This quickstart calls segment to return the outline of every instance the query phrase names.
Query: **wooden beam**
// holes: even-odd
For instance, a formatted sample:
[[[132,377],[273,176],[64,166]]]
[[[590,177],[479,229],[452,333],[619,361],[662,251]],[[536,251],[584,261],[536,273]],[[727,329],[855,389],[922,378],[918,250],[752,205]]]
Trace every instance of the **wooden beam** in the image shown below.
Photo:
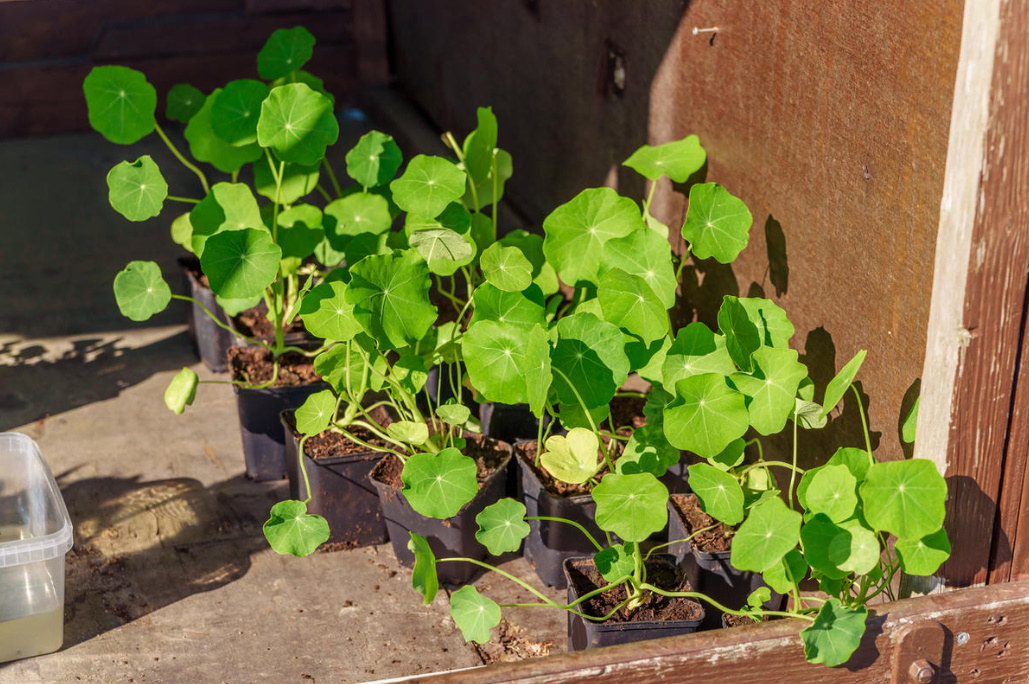
[[[868,630],[858,650],[846,665],[834,668],[806,663],[799,634],[805,623],[790,620],[668,638],[448,674],[445,680],[454,684],[494,684],[506,682],[527,682],[556,684],[615,682],[619,684],[694,681],[746,683],[764,682],[787,675],[784,681],[835,684],[909,681],[905,665],[922,657],[938,669],[935,681],[1012,681],[1029,670],[1029,582],[1018,582],[931,595],[880,606],[878,613],[869,618]],[[941,632],[942,640],[935,648],[910,643],[909,637],[922,628]],[[417,677],[404,681],[433,681],[432,677]]]

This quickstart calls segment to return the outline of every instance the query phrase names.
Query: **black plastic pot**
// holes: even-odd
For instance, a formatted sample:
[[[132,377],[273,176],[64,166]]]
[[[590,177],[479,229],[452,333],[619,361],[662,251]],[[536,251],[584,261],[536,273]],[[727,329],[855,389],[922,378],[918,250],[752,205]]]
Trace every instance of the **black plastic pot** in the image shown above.
[[[284,430],[279,415],[283,410],[299,408],[311,394],[328,388],[327,384],[319,382],[307,385],[254,389],[232,386],[236,396],[247,476],[257,481],[281,480],[287,476],[287,467]]]
[[[670,494],[686,494],[691,493],[688,481],[688,464],[682,459],[675,464],[669,467],[664,475],[658,479],[668,488]]]
[[[367,476],[383,457],[381,453],[369,451],[340,457],[313,459],[305,453],[302,458],[311,488],[311,500],[308,504],[308,512],[322,516],[328,522],[331,534],[327,542],[349,548],[383,543],[389,538],[378,495]],[[302,501],[308,496],[300,466],[299,443],[294,431],[293,409],[282,412],[280,417],[285,436],[285,450],[291,498]]]
[[[739,571],[730,564],[731,551],[708,553],[700,550],[687,542],[670,547],[676,551],[675,556],[694,589],[710,597],[728,608],[737,609],[746,605],[748,596],[759,587],[767,586],[760,573]],[[669,540],[686,539],[690,534],[675,505],[669,499]],[[724,612],[706,604],[706,615],[702,629],[718,629]],[[781,604],[782,596],[772,590],[770,599],[762,605],[767,609],[776,611]]]
[[[566,586],[567,577],[563,569],[564,560],[594,553],[596,549],[580,530],[568,524],[548,521],[529,520],[531,531],[524,544],[523,554],[543,582],[549,586],[560,589]],[[595,504],[591,496],[585,495],[564,498],[555,496],[546,491],[532,467],[520,457],[516,457],[520,470],[523,500],[529,516],[559,517],[579,523],[598,539],[603,538],[603,533],[595,523]]]
[[[695,632],[704,619],[705,606],[701,606],[702,617],[695,620],[685,620],[622,622],[618,623],[590,621],[572,613],[568,612],[568,635],[567,648],[569,652],[626,643],[630,643]],[[567,585],[567,596],[570,603],[578,599],[579,595],[573,577],[583,569],[594,566],[591,556],[566,559],[562,567]],[[662,554],[655,554],[647,564],[663,563],[674,566],[676,561],[673,556]]]
[[[190,338],[199,357],[206,367],[214,372],[227,372],[227,350],[233,343],[233,335],[216,324],[200,305],[191,302],[188,325]],[[179,257],[178,262],[183,270],[191,297],[199,302],[224,323],[228,323],[228,318],[216,300],[214,293],[209,288],[202,285],[195,275],[200,269],[199,261],[194,257]]]
[[[300,330],[284,333],[283,344],[287,346],[294,346],[304,348],[315,348],[322,342],[302,328]],[[233,317],[228,319],[228,323],[235,333],[229,335],[234,346],[241,347],[250,347],[255,346],[241,335],[255,337]],[[263,315],[267,315],[267,305],[262,301],[254,308]],[[258,339],[270,345],[275,343],[274,337],[259,337]]]
[[[498,441],[497,445],[508,453],[504,461],[482,484],[476,496],[453,517],[443,520],[422,516],[412,508],[400,488],[395,488],[377,479],[374,468],[369,477],[378,493],[393,550],[401,564],[411,567],[414,562],[414,556],[407,546],[412,531],[425,537],[437,558],[462,557],[485,560],[489,551],[474,538],[479,525],[474,520],[483,509],[504,497],[509,473],[511,446]],[[436,565],[437,575],[441,582],[459,584],[467,582],[480,568],[472,563],[462,562],[447,562]]]
[[[511,443],[523,440],[534,440],[538,437],[539,421],[531,411],[528,404],[504,404],[489,402],[483,402],[479,408],[479,415],[482,433],[493,438]],[[550,417],[545,414],[543,426],[545,430],[550,421]]]

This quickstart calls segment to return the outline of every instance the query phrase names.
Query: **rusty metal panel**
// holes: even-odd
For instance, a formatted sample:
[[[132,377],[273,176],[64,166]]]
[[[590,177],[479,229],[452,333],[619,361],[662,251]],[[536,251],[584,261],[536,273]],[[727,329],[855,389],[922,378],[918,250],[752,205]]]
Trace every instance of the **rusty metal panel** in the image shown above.
[[[924,3],[801,2],[797,0],[745,3],[720,0],[611,2],[510,0],[486,4],[465,0],[390,3],[397,83],[444,129],[466,130],[473,126],[475,105],[493,105],[501,123],[500,145],[513,152],[516,166],[508,197],[536,221],[584,187],[609,183],[630,196],[641,197],[644,184],[618,165],[642,142],[660,143],[696,132],[709,151],[708,180],[720,182],[747,202],[755,217],[750,244],[732,268],[706,264],[686,271],[688,305],[679,317],[711,321],[723,294],[766,294],[785,308],[798,328],[794,341],[820,387],[861,347],[870,351],[859,379],[868,399],[874,440],[884,458],[902,457],[898,420],[917,393],[925,346],[934,255],[963,8],[961,0]],[[827,457],[836,446],[862,444],[853,397],[849,395],[841,419],[821,435],[805,435],[801,450],[813,461]],[[684,189],[661,187],[654,208],[673,228],[682,224]]]

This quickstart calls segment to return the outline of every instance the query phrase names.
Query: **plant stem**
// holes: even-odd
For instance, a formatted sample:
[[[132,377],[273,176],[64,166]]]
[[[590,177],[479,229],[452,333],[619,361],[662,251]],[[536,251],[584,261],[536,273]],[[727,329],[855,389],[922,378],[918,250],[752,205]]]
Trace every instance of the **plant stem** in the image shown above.
[[[462,148],[458,145],[451,132],[447,131],[444,137],[448,145],[454,150],[455,154],[461,163],[465,164],[465,159]],[[472,195],[472,201],[474,206],[473,210],[477,213],[480,211],[480,207],[477,192],[476,182],[468,175],[468,186]],[[468,173],[467,166],[464,172]]]
[[[168,200],[186,203],[195,204],[199,204],[200,200],[184,197],[183,197],[169,195],[165,198]]]
[[[797,458],[797,438],[798,434],[797,423],[797,411],[795,405],[793,425],[792,465],[790,476],[790,480],[787,499],[788,504],[792,510],[794,508],[793,495],[793,491],[797,470],[796,466]]]
[[[717,522],[713,524],[695,531],[686,538],[656,545],[650,549],[644,558],[644,561],[648,560],[653,552],[659,549],[668,547],[675,544],[683,543],[687,543],[701,533],[713,529],[722,523]]]
[[[666,591],[648,583],[641,583],[641,589],[648,590],[663,596],[674,598],[691,598],[704,601],[708,603],[717,609],[725,613],[735,615],[742,615],[749,614],[749,611],[735,610],[727,607],[712,599],[704,594],[696,592],[672,592]],[[760,614],[764,615],[784,617],[794,617],[814,622],[815,618],[805,614],[785,611],[769,611],[761,610]]]
[[[298,450],[299,455],[298,458],[303,479],[306,491],[307,491],[307,497],[304,502],[305,504],[311,501],[313,497],[306,468],[304,456],[304,447],[309,436],[305,435],[300,439]]]
[[[210,190],[206,177],[200,169],[186,159],[164,132],[160,125],[155,123],[155,130],[172,153],[184,166],[196,174],[200,181],[205,195],[209,194]]]
[[[331,197],[324,187],[320,184],[316,184],[316,189],[321,195],[325,200],[328,204],[332,201]]]
[[[228,325],[224,323],[201,302],[191,297],[177,294],[172,294],[170,298],[190,302],[200,307],[205,314],[218,326],[234,335],[239,337],[254,345],[270,349],[270,345],[257,338],[249,337],[238,332]]]
[[[593,432],[599,434],[598,428],[584,401],[572,382],[560,369],[552,368],[552,371],[562,377],[571,389],[584,412]],[[603,439],[598,437],[598,441],[605,461],[611,472],[615,472],[615,468],[607,449]]]
[[[675,276],[675,282],[678,284],[688,256],[691,254],[692,248],[691,244],[687,244],[686,249],[680,257],[680,261]]]
[[[241,169],[235,169],[231,174],[231,182],[233,183],[237,183],[240,170]]]
[[[861,419],[863,432],[867,451],[871,465],[875,465],[875,460],[872,451],[868,426],[860,394],[855,386],[851,383],[850,387],[853,391],[857,400],[859,412]]]
[[[498,232],[498,182],[497,149],[494,147],[491,163],[491,171],[493,183],[492,213],[493,235],[496,236]]]
[[[323,157],[322,162],[326,169],[329,175],[331,183],[338,197],[342,197],[342,191],[335,174],[327,158],[328,157]]]
[[[737,477],[741,477],[751,470],[761,467],[767,467],[774,466],[794,470],[794,471],[803,475],[806,471],[789,463],[777,461],[759,461],[749,465],[740,471]]]
[[[562,518],[543,516],[525,516],[524,520],[533,520],[557,522],[564,523],[573,526],[582,532],[599,552],[603,550],[603,546],[597,542],[597,541],[585,527],[574,521]]]
[[[643,213],[645,217],[650,215],[649,209],[657,186],[657,181],[651,181],[650,188],[646,199],[643,208]]]

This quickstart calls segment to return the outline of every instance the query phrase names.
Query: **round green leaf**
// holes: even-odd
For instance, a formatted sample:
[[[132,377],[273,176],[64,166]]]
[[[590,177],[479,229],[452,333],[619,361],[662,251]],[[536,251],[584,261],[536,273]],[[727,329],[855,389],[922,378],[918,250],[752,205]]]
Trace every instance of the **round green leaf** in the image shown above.
[[[428,426],[422,421],[393,421],[387,428],[388,435],[394,439],[414,446],[425,444],[429,438]]]
[[[236,299],[221,297],[216,295],[216,302],[223,310],[227,314],[231,317],[235,316],[250,308],[257,306],[263,299],[261,294],[248,298]]]
[[[401,151],[391,136],[374,130],[362,136],[358,142],[346,155],[347,174],[365,188],[380,186],[390,182],[394,177],[402,162]]]
[[[315,190],[319,179],[319,165],[305,166],[294,164],[285,164],[283,168],[283,175],[278,200],[282,204],[292,204]],[[272,171],[271,161],[266,157],[253,162],[254,188],[257,193],[275,202],[277,189],[275,177]],[[278,173],[279,163],[275,162],[275,173]]]
[[[804,524],[800,535],[805,559],[812,568],[828,578],[833,579],[840,579],[847,576],[848,572],[839,568],[829,555],[831,545],[836,537],[845,531],[834,523],[824,514],[818,513],[808,519]]]
[[[211,121],[214,132],[223,140],[233,146],[249,145],[257,142],[257,125],[261,110],[261,104],[270,92],[264,83],[251,79],[239,79],[228,83],[214,99],[211,110]]]
[[[837,567],[846,572],[852,572],[859,576],[871,572],[880,562],[881,547],[874,533],[855,519],[839,523],[840,532],[831,540],[828,551],[829,558]]]
[[[117,144],[131,144],[152,132],[156,125],[155,115],[157,103],[156,91],[141,72],[121,66],[99,66],[92,69],[82,85],[87,105],[90,125],[110,141]]]
[[[632,200],[618,195],[614,190],[605,187],[584,190],[570,201],[554,210],[543,222],[545,235],[543,249],[548,261],[553,265],[561,279],[567,284],[575,286],[581,281],[596,282],[604,254],[604,245],[609,240],[626,236],[637,230],[647,230],[639,208]]]
[[[409,532],[410,538],[407,545],[409,550],[413,552],[415,559],[412,574],[412,587],[423,596],[423,605],[428,605],[434,600],[439,588],[435,557],[426,539],[422,536],[414,532]]]
[[[174,219],[171,226],[171,236],[173,241],[188,251],[192,253],[193,251],[191,243],[193,229],[189,217],[189,213],[185,213]]]
[[[513,158],[507,151],[497,148],[495,152],[496,158],[496,184],[494,184],[492,162],[488,174],[481,182],[475,183],[475,196],[472,195],[471,189],[473,181],[469,178],[466,191],[461,200],[466,206],[479,210],[493,204],[494,200],[499,203],[504,194],[505,184],[513,176]]]
[[[208,238],[220,232],[247,228],[258,229],[265,229],[260,210],[252,193],[247,185],[240,183],[217,183],[211,188],[211,192],[189,213],[189,220],[192,227],[191,238],[192,252],[202,257]]]
[[[472,458],[462,455],[457,448],[447,448],[436,454],[421,453],[411,456],[405,464],[401,477],[404,484],[403,493],[414,510],[427,517],[445,519],[455,516],[463,506],[472,500],[478,491],[476,476],[476,463]]]
[[[319,208],[308,204],[296,204],[278,215],[278,228],[276,241],[282,250],[283,258],[292,257],[302,259],[310,256],[325,237],[322,212]]]
[[[558,338],[551,355],[552,368],[566,376],[567,380],[555,371],[553,386],[562,404],[578,404],[577,393],[589,409],[606,405],[628,378],[629,361],[625,353],[622,333],[617,327],[589,313],[577,313],[559,321],[556,327]]]
[[[732,442],[745,434],[749,425],[749,417],[743,395],[729,387],[724,376],[714,373],[693,376],[680,380],[675,384],[676,396],[666,407],[664,413],[664,429],[670,443],[677,448],[690,451],[702,457],[710,458],[720,453]]]
[[[744,439],[740,438],[732,442],[720,453],[708,459],[709,463],[714,467],[724,472],[731,470],[743,462],[745,455],[745,449],[746,443]]]
[[[735,372],[736,368],[725,346],[725,337],[714,333],[704,323],[694,322],[679,330],[674,341],[667,351],[662,366],[662,380],[667,387],[674,387],[679,380],[696,375],[714,373],[726,376]]]
[[[303,435],[313,436],[319,434],[327,429],[335,417],[336,405],[336,397],[331,390],[323,390],[309,396],[305,401],[295,412],[296,429]]]
[[[428,294],[430,283],[429,272],[425,263],[415,251],[366,257],[350,268],[352,279],[346,292],[347,301],[354,306],[354,314],[365,330],[378,342],[381,349],[386,350],[407,346],[421,340],[437,318],[436,307],[431,304]]]
[[[593,558],[595,566],[605,580],[612,583],[632,575],[635,569],[635,557],[633,553],[627,550],[623,544],[619,544],[611,546],[596,553]]]
[[[170,288],[164,280],[159,266],[153,261],[132,261],[114,279],[114,292],[120,312],[129,319],[136,321],[144,321],[165,309],[172,298]]]
[[[796,401],[793,418],[797,424],[805,429],[822,429],[827,423],[827,419],[822,413],[822,406],[813,402],[797,398]]]
[[[186,406],[192,405],[199,380],[197,374],[191,369],[184,367],[176,374],[167,388],[164,396],[164,400],[167,407],[176,414],[182,414]]]
[[[779,497],[770,497],[753,506],[734,536],[730,561],[734,568],[745,571],[763,572],[781,561],[788,552],[797,546],[800,539],[802,517],[800,513],[790,510]]]
[[[256,144],[233,146],[218,136],[214,131],[212,119],[213,105],[222,90],[216,89],[206,99],[202,107],[189,121],[184,134],[189,144],[191,154],[196,160],[209,163],[224,173],[231,173],[241,168],[244,164],[256,161],[264,154],[260,146]]]
[[[500,289],[489,283],[484,283],[475,289],[473,296],[474,309],[470,324],[474,325],[477,321],[492,321],[530,328],[538,324],[544,324],[545,303],[543,294],[537,285],[531,285],[522,291],[508,292]]]
[[[471,383],[488,401],[510,404],[524,403],[526,399],[526,384],[523,374],[524,357],[530,330],[524,326],[490,321],[479,321],[469,327],[462,339],[462,351]]]
[[[568,431],[567,435],[553,435],[546,440],[544,453],[540,456],[540,462],[545,469],[556,478],[569,484],[583,484],[595,475],[604,462],[598,462],[599,438],[590,430],[576,427]]]
[[[727,473],[705,463],[693,464],[688,468],[690,488],[698,498],[705,513],[728,525],[735,525],[741,522],[744,516],[744,496],[743,491],[736,479]]]
[[[471,214],[459,203],[451,202],[437,217],[430,217],[417,214],[407,214],[404,223],[404,232],[409,237],[418,231],[444,228],[465,236],[468,240],[473,241],[470,231],[472,220]]]
[[[202,270],[208,277],[212,291],[221,296],[232,298],[245,298],[260,294],[277,279],[281,250],[272,240],[270,234],[265,230],[245,229],[219,232],[207,240],[201,259]]]
[[[898,540],[895,549],[905,573],[909,575],[926,576],[931,575],[937,571],[942,563],[949,558],[951,551],[951,546],[945,529],[941,529],[918,540]]]
[[[689,177],[702,168],[706,161],[706,152],[700,144],[699,139],[696,135],[690,135],[684,139],[654,146],[644,145],[631,155],[623,164],[648,179],[654,181],[666,176],[678,183],[685,183]]]
[[[724,298],[718,313],[718,321],[719,327],[725,337],[726,348],[730,356],[737,366],[748,372],[752,370],[751,355],[762,346],[761,336],[756,326],[751,322],[746,308],[740,303],[739,298],[728,295]]]
[[[504,498],[487,507],[475,517],[480,529],[475,534],[475,538],[486,547],[491,555],[498,556],[504,553],[518,551],[524,538],[530,533],[530,525],[525,522],[526,508],[524,504],[509,498]]]
[[[416,249],[426,262],[430,271],[436,275],[449,276],[454,274],[460,267],[468,265],[473,260],[476,250],[466,237],[448,228],[433,229],[414,231],[409,238],[409,242],[412,248]]]
[[[107,177],[109,192],[109,201],[112,207],[130,221],[142,221],[159,215],[167,195],[168,187],[156,163],[148,156],[144,155],[132,163],[123,161],[111,169]]]
[[[912,443],[915,441],[917,421],[918,419],[920,396],[915,401],[908,413],[904,418],[902,422],[901,431],[902,440],[906,443]]]
[[[786,349],[795,331],[784,310],[770,300],[762,298],[740,298],[739,302],[746,310],[749,318],[758,330],[760,339],[763,345]]]
[[[547,262],[543,250],[543,237],[521,229],[517,229],[510,232],[498,241],[503,245],[518,248],[529,261],[532,266],[533,283],[538,286],[545,297],[556,293],[560,289],[556,272],[551,264]],[[477,221],[473,217],[473,234],[475,233],[474,224],[479,222],[490,231],[489,240],[483,240],[479,235],[475,235],[476,243],[480,253],[491,244],[495,237],[492,233],[492,222],[481,214],[476,214]]]
[[[596,505],[596,523],[601,529],[612,532],[627,542],[642,542],[651,535],[664,529],[668,521],[667,505],[669,496],[667,488],[652,473],[625,474],[609,473],[591,492]]]
[[[837,374],[829,383],[826,389],[823,404],[822,415],[826,416],[843,397],[847,390],[851,385],[866,355],[866,350],[860,350]]]
[[[823,513],[834,522],[839,523],[853,516],[857,501],[856,487],[858,483],[845,465],[827,465],[817,469],[808,481],[804,492],[804,504],[806,509],[813,513]]]
[[[778,349],[770,347],[761,347],[751,355],[754,368],[752,375],[736,373],[730,377],[732,384],[745,395],[751,425],[762,435],[771,435],[782,431],[796,406],[795,398],[800,381],[807,376],[807,368],[797,361],[799,353],[790,349]]]
[[[675,305],[677,284],[668,240],[652,230],[636,230],[625,236],[609,240],[603,245],[602,271],[618,268],[643,279],[660,300],[665,309],[670,309]]]
[[[478,590],[472,586],[465,586],[451,594],[451,615],[455,623],[459,627],[466,642],[474,641],[478,643],[487,643],[490,639],[490,629],[498,625],[501,619],[501,609],[494,601],[479,594]]]
[[[288,554],[300,557],[308,556],[315,551],[319,545],[327,541],[330,535],[329,524],[320,516],[307,513],[307,504],[301,501],[287,500],[277,503],[272,507],[269,520],[263,526],[264,535],[271,546],[277,553],[284,555]]]
[[[502,290],[509,292],[519,292],[528,288],[532,281],[532,265],[517,247],[506,247],[499,243],[494,243],[482,253],[480,263],[483,274],[489,283]]]
[[[868,452],[863,449],[848,447],[844,447],[838,449],[825,465],[841,465],[846,466],[857,482],[863,481],[871,464],[871,458]]]
[[[428,378],[428,368],[423,357],[416,354],[404,354],[397,359],[391,370],[392,375],[411,395],[416,395],[423,390]],[[428,439],[427,431],[424,439],[422,443]]]
[[[944,522],[947,487],[945,480],[938,472],[934,463],[924,459],[877,463],[869,468],[864,482],[859,489],[866,521],[876,530],[883,530],[896,535],[899,539],[912,540],[920,539],[939,530]]]
[[[410,161],[403,175],[390,183],[393,199],[402,210],[424,216],[437,216],[452,202],[459,200],[464,193],[466,174],[451,162],[441,157],[418,155]]]
[[[347,284],[339,281],[323,282],[311,289],[303,299],[299,312],[308,331],[317,337],[328,340],[348,341],[363,330],[353,314],[353,306],[346,301]]]
[[[166,114],[168,119],[182,123],[187,123],[202,107],[206,98],[202,92],[191,85],[182,83],[174,86],[168,91]]]
[[[644,279],[627,273],[617,268],[608,271],[601,277],[598,288],[598,297],[606,320],[647,343],[663,338],[669,331],[670,326],[668,313],[663,304]]]
[[[324,212],[325,232],[330,242],[336,250],[346,251],[351,248],[351,242],[367,239],[361,236],[378,236],[388,231],[393,221],[387,200],[381,196],[371,193],[358,192],[334,201],[326,206]],[[353,259],[348,253],[348,261],[353,264],[360,259]]]
[[[733,261],[747,244],[752,220],[752,215],[742,200],[733,196],[717,183],[694,184],[690,190],[687,217],[682,229],[682,235],[690,244],[692,252],[699,260],[713,257],[720,263],[727,264]]]
[[[764,581],[775,591],[780,594],[787,594],[793,589],[794,582],[799,583],[805,578],[808,567],[801,552],[797,549],[791,549],[780,562],[774,565],[762,574]]]
[[[368,388],[375,392],[381,389],[383,382],[378,375],[384,374],[389,370],[387,360],[375,350],[374,343],[362,332],[355,337],[351,345],[334,345],[316,357],[314,363],[316,372],[337,392],[349,394],[359,390],[363,376],[367,371]],[[366,354],[371,354],[370,369],[358,350],[358,346],[362,347]],[[363,339],[368,344],[362,344]],[[374,368],[378,373],[372,372]]]
[[[451,425],[460,426],[464,425],[471,418],[471,413],[468,407],[461,404],[444,404],[437,407],[436,411],[436,415],[444,422]]]
[[[258,143],[263,147],[270,147],[280,160],[309,166],[317,164],[324,157],[327,146],[335,143],[339,133],[338,123],[335,117],[331,100],[302,83],[293,83],[274,88],[263,102],[257,128]]]
[[[530,329],[523,362],[523,367],[527,396],[527,402],[533,414],[540,420],[543,416],[553,378],[550,356],[551,349],[548,335],[542,325],[538,324]]]
[[[801,631],[800,635],[804,644],[806,660],[813,663],[821,663],[829,667],[833,667],[844,664],[857,648],[865,631],[865,623],[868,610],[863,606],[852,608],[846,607],[837,599],[833,598],[824,603],[817,616],[815,622]]]
[[[599,425],[610,417],[610,409],[608,404],[590,408],[588,415],[579,404],[568,404],[558,403],[557,412],[563,427],[567,429],[582,428],[592,430],[594,425]]]
[[[648,424],[634,430],[615,464],[616,470],[619,474],[631,474],[643,472],[648,472],[658,477],[664,475],[668,468],[678,462],[681,455],[680,451],[668,443],[661,426]]]
[[[263,79],[272,80],[285,76],[296,70],[300,69],[312,58],[315,39],[307,29],[298,26],[288,29],[278,29],[269,38],[257,56],[258,72]]]
[[[472,182],[480,183],[486,180],[491,170],[494,150],[497,144],[498,130],[497,120],[490,107],[478,107],[477,112],[477,128],[469,134],[464,143],[463,150],[465,165]]]

